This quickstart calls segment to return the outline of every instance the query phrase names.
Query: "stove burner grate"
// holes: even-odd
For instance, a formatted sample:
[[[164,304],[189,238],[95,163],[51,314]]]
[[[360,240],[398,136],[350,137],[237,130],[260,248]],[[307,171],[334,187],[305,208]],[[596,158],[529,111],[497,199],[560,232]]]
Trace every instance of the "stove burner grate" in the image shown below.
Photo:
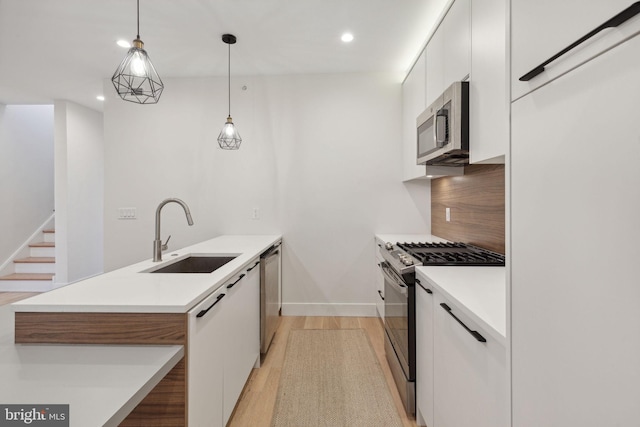
[[[428,266],[505,266],[504,256],[475,246],[459,242],[437,243],[397,243],[397,247],[421,261],[422,265]]]

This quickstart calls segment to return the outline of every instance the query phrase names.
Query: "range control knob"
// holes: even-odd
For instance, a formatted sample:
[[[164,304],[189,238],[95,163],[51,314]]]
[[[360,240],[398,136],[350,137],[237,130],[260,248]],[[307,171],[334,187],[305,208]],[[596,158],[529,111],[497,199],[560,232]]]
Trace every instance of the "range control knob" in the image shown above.
[[[385,249],[390,250],[394,249],[393,248],[393,244],[390,242],[386,242],[385,245]]]
[[[403,263],[408,266],[413,264],[413,260],[407,257],[404,257],[402,260]]]

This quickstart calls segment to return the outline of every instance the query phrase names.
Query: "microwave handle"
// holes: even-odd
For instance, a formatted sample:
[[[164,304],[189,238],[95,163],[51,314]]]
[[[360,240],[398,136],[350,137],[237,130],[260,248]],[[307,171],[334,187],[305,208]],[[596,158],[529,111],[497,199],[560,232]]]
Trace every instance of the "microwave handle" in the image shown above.
[[[437,111],[435,119],[434,132],[434,137],[437,147],[442,147],[448,143],[447,137],[448,117],[448,109],[442,109]]]

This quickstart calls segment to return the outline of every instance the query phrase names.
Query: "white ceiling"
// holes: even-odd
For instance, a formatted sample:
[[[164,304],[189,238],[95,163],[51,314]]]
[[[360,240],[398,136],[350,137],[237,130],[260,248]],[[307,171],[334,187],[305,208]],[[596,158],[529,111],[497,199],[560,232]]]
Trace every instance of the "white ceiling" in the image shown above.
[[[243,75],[388,71],[397,72],[400,79],[411,64],[447,0],[140,0],[140,36],[151,59],[161,77],[227,76],[227,45],[221,41],[221,34],[235,34],[239,42],[231,47],[231,75]],[[134,40],[136,33],[136,0],[0,0],[0,104],[32,104],[51,103],[55,99],[67,99],[95,109],[101,109],[100,102],[94,98],[103,91],[102,81],[111,77],[127,50],[116,45],[117,39]],[[340,37],[344,31],[351,31],[356,39],[350,44],[341,43]]]

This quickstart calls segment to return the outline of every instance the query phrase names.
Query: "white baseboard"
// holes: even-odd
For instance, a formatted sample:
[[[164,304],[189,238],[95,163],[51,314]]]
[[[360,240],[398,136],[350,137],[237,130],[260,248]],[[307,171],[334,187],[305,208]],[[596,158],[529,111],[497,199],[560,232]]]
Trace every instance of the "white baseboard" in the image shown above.
[[[330,316],[353,317],[377,317],[376,303],[368,304],[331,303],[282,303],[282,316]]]

